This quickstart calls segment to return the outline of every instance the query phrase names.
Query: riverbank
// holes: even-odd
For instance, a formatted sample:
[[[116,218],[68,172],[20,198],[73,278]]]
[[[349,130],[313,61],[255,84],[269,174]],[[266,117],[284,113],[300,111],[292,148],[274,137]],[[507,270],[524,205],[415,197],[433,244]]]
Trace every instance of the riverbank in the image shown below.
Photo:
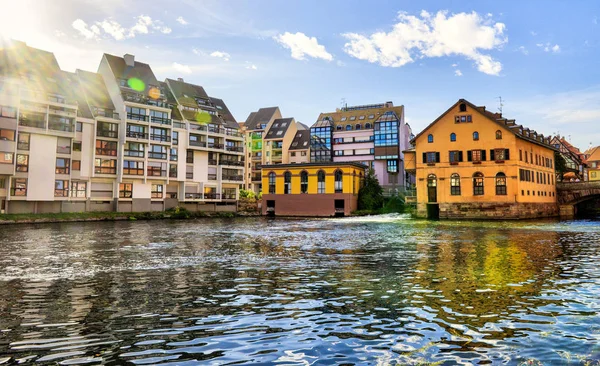
[[[158,220],[167,219],[180,220],[202,218],[228,218],[254,216],[258,216],[258,214],[243,212],[192,212],[185,210],[173,210],[164,212],[137,212],[133,213],[121,212],[90,212],[68,213],[26,214],[4,214],[0,215],[0,225],[17,224],[46,223],[71,222],[110,221]]]

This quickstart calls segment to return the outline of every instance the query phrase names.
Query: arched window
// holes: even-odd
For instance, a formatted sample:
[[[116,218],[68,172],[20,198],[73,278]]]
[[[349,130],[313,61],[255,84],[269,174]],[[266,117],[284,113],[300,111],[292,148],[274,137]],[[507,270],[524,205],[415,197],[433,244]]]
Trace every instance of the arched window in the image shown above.
[[[335,193],[342,193],[343,191],[343,174],[341,170],[336,170],[334,175],[335,179]]]
[[[465,112],[467,111],[467,107],[465,103],[461,103],[459,106],[459,111],[461,112]]]
[[[429,134],[427,138],[428,139],[428,143],[433,143],[434,139],[432,134]]]
[[[451,142],[455,142],[456,140],[456,135],[455,133],[451,133],[450,136],[450,140]]]
[[[325,193],[325,172],[322,170],[321,170],[317,173],[318,183],[318,192],[316,193]]]
[[[356,124],[355,126],[355,130],[361,130],[361,126],[362,127],[360,124]]]
[[[274,172],[270,172],[268,175],[269,190],[269,194],[275,194],[275,190],[276,184],[275,186],[276,179],[276,175]]]
[[[477,196],[478,195],[484,195],[484,177],[482,173],[478,172],[473,175],[473,195]]]
[[[365,125],[365,129],[371,129],[372,127],[370,123],[366,123]]]
[[[496,174],[496,195],[507,195],[506,175],[501,172]]]
[[[288,171],[284,173],[284,194],[291,194],[291,182],[292,176],[291,172]]]
[[[301,189],[301,193],[307,193],[308,191],[308,174],[306,171],[302,171],[300,175],[300,179],[301,183],[300,185]]]
[[[502,138],[502,132],[499,130],[497,130],[496,133],[496,139],[501,140]]]
[[[473,131],[473,140],[475,141],[479,140],[479,134],[476,130],[474,133]]]
[[[337,125],[336,128],[336,130],[341,131],[343,130],[343,127],[341,125]]]
[[[451,195],[461,195],[460,177],[459,174],[455,173],[453,174],[452,174],[450,178],[451,190]]]
[[[427,179],[427,183],[428,187],[436,187],[437,185],[437,178],[435,174],[429,174]]]
[[[352,130],[352,126],[349,124],[347,125],[346,126],[346,131],[348,131]]]

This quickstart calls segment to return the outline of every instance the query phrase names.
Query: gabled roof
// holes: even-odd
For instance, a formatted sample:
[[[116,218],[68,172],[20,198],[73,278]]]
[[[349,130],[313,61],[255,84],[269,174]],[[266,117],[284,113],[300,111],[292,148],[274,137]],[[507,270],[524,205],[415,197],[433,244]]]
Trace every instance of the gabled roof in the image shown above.
[[[272,124],[265,136],[264,139],[268,139],[283,138],[286,132],[289,128],[292,123],[295,123],[293,118],[283,118],[279,119],[275,119]]]
[[[297,131],[295,136],[290,145],[289,150],[305,150],[310,148],[310,131],[305,129],[306,130],[299,130]]]
[[[222,99],[211,97],[209,97],[211,102],[216,106],[217,112],[222,118],[226,127],[234,129],[238,129],[241,128]]]
[[[468,106],[499,126],[512,133],[518,138],[534,143],[552,150],[557,150],[556,148],[550,145],[550,136],[544,138],[543,135],[538,135],[536,131],[531,130],[521,125],[516,125],[514,120],[509,120],[498,113],[494,113],[486,110],[484,106],[477,106],[464,99],[460,99],[455,103],[413,138],[410,142],[414,144],[416,140],[432,127],[436,123],[456,107],[459,103],[464,103]],[[537,136],[537,139],[530,136],[532,135]],[[539,140],[543,137],[543,142]]]
[[[198,108],[199,106],[196,98],[204,99],[208,101],[209,97],[203,87],[198,85],[193,84],[182,81],[170,79],[166,78],[166,82],[170,87],[172,91],[174,96],[179,104],[186,106]]]
[[[396,106],[388,106],[384,103],[382,104],[365,106],[369,108],[354,109],[350,108],[349,110],[344,109],[338,110],[335,112],[330,112],[320,113],[320,114],[317,120],[311,127],[327,127],[328,125],[326,121],[329,120],[329,125],[333,126],[340,124],[344,125],[349,124],[359,124],[368,123],[372,124],[382,115],[390,111],[394,112],[399,120],[403,114],[404,109],[404,105]]]
[[[297,129],[300,130],[308,130],[310,129],[306,124],[299,122],[297,122]]]
[[[596,161],[600,161],[600,146],[599,146],[589,149],[586,152],[587,155],[589,151],[589,156],[587,160],[589,162]]]
[[[145,91],[146,95],[151,86],[159,86],[159,83],[149,65],[145,63],[134,61],[134,66],[132,67],[127,65],[123,57],[116,56],[104,53],[104,56],[107,60],[115,78],[128,80],[132,78],[136,78],[144,82],[145,86]]]
[[[260,129],[260,125],[264,123],[265,124],[269,122],[272,118],[275,113],[279,110],[279,107],[270,107],[266,108],[260,108],[258,111],[250,113],[245,123],[246,130],[253,130]]]
[[[10,40],[0,45],[0,75],[9,75],[15,77],[19,75],[36,74],[51,76],[61,71],[58,63],[53,53],[28,46],[25,42],[14,40]]]
[[[76,72],[81,82],[81,85],[87,101],[91,107],[95,107],[114,110],[114,106],[103,79],[100,74],[77,69]]]

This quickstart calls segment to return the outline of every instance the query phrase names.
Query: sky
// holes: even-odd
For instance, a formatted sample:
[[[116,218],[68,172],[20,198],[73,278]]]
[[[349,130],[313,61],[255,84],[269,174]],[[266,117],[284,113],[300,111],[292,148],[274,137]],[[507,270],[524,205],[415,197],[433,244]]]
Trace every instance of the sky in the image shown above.
[[[600,1],[486,1],[450,1],[264,0],[141,1],[101,0],[0,0],[3,9],[10,9],[10,15],[0,22],[0,37],[18,39],[31,46],[54,52],[61,67],[69,72],[78,69],[97,71],[103,52],[116,55],[133,54],[137,61],[148,63],[159,80],[181,77],[186,81],[204,86],[210,96],[222,98],[240,123],[252,112],[262,107],[279,106],[283,115],[311,125],[321,112],[331,112],[344,105],[361,105],[388,101],[405,106],[405,118],[416,134],[462,97],[495,112],[502,106],[503,115],[546,135],[560,134],[582,149],[600,142]]]

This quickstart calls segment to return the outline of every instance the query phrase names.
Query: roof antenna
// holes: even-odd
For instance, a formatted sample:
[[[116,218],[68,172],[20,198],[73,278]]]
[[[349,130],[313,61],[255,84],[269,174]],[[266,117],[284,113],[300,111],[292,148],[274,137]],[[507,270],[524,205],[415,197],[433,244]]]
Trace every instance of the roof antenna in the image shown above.
[[[346,98],[342,98],[341,100],[342,110],[348,109],[347,108]]]
[[[500,96],[496,98],[500,99],[499,100],[499,107],[498,109],[501,115],[503,113],[503,109],[504,103],[502,102],[504,102],[501,96]]]

